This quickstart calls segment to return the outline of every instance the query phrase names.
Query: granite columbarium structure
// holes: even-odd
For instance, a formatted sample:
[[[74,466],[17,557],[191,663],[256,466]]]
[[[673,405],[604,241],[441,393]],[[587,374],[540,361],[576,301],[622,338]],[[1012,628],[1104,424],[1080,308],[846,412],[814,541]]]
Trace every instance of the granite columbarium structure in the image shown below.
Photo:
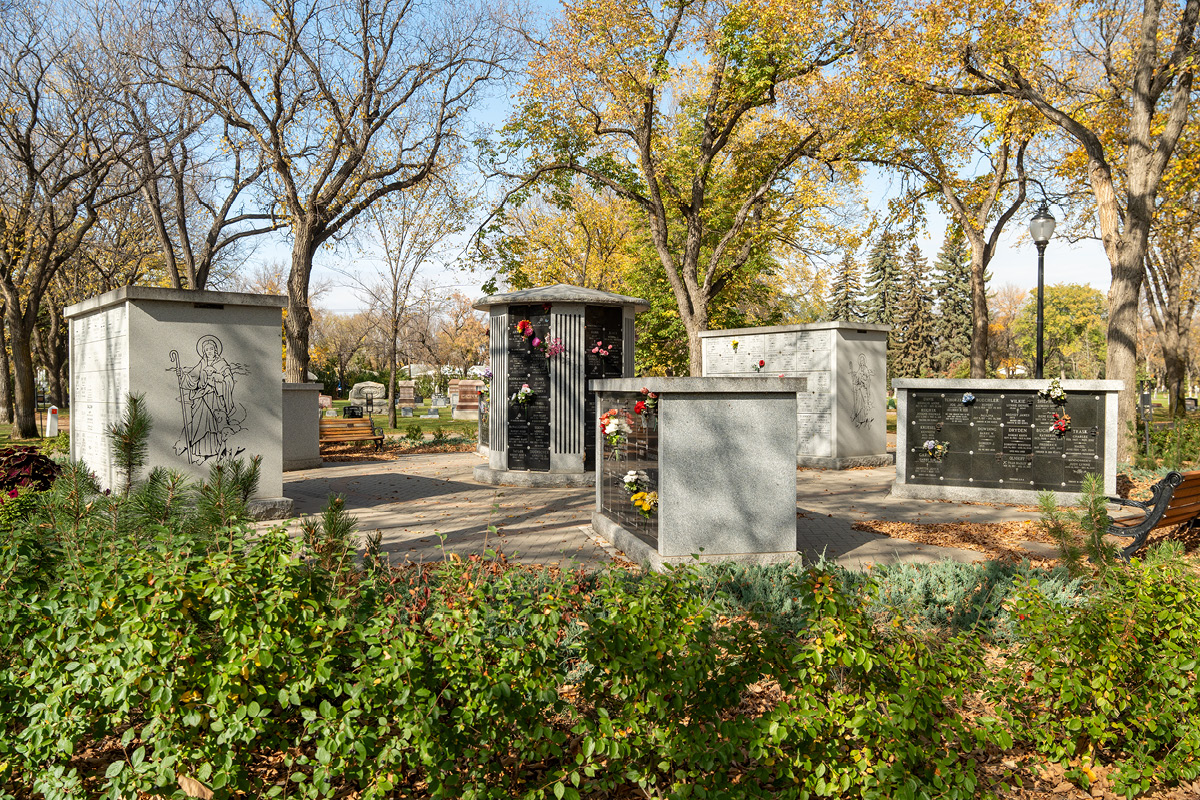
[[[487,296],[473,306],[490,314],[489,346],[492,376],[487,414],[488,463],[475,468],[474,478],[484,483],[536,486],[591,485],[595,479],[595,439],[592,433],[595,417],[595,394],[588,386],[589,380],[633,376],[634,314],[649,307],[645,300],[579,287],[560,284]]]
[[[105,489],[116,486],[117,476],[106,433],[122,417],[130,392],[143,394],[153,425],[149,443],[147,469],[159,466],[182,472],[198,480],[206,479],[213,463],[236,458],[261,457],[261,477],[251,511],[261,518],[286,516],[292,508],[282,491],[284,406],[280,338],[281,311],[287,300],[277,296],[126,286],[68,307],[64,313],[70,324],[71,458],[86,462]]]

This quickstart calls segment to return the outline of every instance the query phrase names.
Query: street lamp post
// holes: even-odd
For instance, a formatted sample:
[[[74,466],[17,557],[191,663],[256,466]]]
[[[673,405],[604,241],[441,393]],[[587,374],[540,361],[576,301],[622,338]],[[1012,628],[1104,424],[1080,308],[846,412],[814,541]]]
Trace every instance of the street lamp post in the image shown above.
[[[1043,379],[1044,363],[1044,255],[1045,249],[1054,231],[1056,220],[1049,212],[1047,204],[1043,202],[1029,224],[1029,233],[1038,250],[1038,273],[1035,378]]]

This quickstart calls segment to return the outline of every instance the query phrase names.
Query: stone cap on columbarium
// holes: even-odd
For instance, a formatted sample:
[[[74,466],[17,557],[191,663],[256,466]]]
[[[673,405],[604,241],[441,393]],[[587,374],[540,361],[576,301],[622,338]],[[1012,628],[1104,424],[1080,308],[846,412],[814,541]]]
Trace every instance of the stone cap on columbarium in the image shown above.
[[[828,330],[841,330],[890,332],[893,326],[886,324],[840,321],[826,321],[820,322],[788,325],[727,329],[701,331],[698,336],[702,339],[720,337],[733,337],[761,333],[769,333],[773,334],[803,331]]]
[[[137,286],[123,286],[69,306],[64,311],[64,317],[68,319],[131,301],[146,300],[184,303],[284,308],[287,304],[287,298],[282,296],[200,290],[187,290],[159,287]]]
[[[649,309],[649,304],[645,299],[560,283],[552,285],[489,295],[477,300],[472,307],[478,310],[487,310],[495,306],[537,304],[575,304],[595,306],[631,306],[637,313]]]

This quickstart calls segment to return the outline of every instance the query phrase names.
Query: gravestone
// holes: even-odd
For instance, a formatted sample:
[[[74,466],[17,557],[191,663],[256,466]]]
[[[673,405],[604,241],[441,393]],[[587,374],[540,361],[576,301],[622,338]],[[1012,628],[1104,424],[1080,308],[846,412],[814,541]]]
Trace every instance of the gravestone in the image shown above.
[[[405,380],[396,382],[396,404],[399,408],[416,406],[415,382],[411,380]]]
[[[1187,397],[1184,399],[1185,405],[1185,411],[1195,411],[1197,408],[1197,398],[1191,397]]]
[[[320,409],[331,409],[333,406],[332,396],[321,394],[318,397],[318,405]]]
[[[431,399],[431,408],[449,407],[450,403],[449,397],[447,395],[439,393],[434,393]]]
[[[400,408],[402,417],[409,418],[413,417],[413,406],[404,406]]]
[[[459,387],[462,383],[461,379],[453,379],[449,381],[447,389],[447,394],[449,401],[449,405],[451,409],[455,408],[457,405],[459,397]]]
[[[142,393],[153,425],[149,440],[146,470],[160,466],[181,472],[197,480],[207,479],[211,465],[228,459],[262,457],[255,513],[262,515],[290,513],[290,503],[282,495],[284,388],[280,371],[279,327],[285,298],[263,295],[126,286],[68,307],[63,311],[70,324],[71,458],[84,461],[105,488],[113,488],[119,479],[105,432],[122,417],[130,391]]]
[[[479,402],[480,396],[479,391],[482,386],[482,381],[464,380],[458,384],[457,404],[453,407],[452,419],[475,420],[479,418]]]
[[[809,324],[700,332],[703,351],[702,374],[706,377],[806,377],[808,390],[798,396],[798,424],[797,465],[839,469],[864,466],[882,466],[892,462],[887,450],[886,390],[888,326],[864,323],[825,322]]]
[[[1103,475],[1106,493],[1115,495],[1119,381],[1062,381],[1067,401],[1060,404],[1038,394],[1049,382],[1032,380],[932,380],[894,379],[897,396],[897,477],[891,493],[899,497],[1027,503],[1035,504],[1038,490],[1054,490],[1063,502],[1074,502],[1087,473]],[[1055,431],[1056,417],[1070,416],[1066,430]],[[926,443],[945,445],[941,452],[929,452]]]
[[[381,383],[370,381],[356,383],[350,390],[349,399],[351,406],[369,407],[369,412],[378,413],[386,410],[386,387]]]

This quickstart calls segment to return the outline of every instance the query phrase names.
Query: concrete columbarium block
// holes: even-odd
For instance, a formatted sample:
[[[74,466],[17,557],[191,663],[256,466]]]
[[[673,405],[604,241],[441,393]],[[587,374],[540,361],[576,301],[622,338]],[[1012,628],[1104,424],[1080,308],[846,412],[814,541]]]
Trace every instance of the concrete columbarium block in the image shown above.
[[[798,396],[797,465],[840,469],[862,466],[880,466],[892,463],[886,447],[887,336],[891,326],[862,323],[827,322],[810,324],[701,332],[704,377],[806,377],[810,391]]]
[[[1061,381],[1062,396],[1057,399],[1043,392],[1052,386],[1049,380],[962,380],[894,379],[897,401],[897,466],[892,492],[897,497],[1035,504],[1039,490],[1054,490],[1062,504],[1075,504],[1085,474],[1102,474],[1106,495],[1115,495],[1119,415],[1117,404],[1122,381]]]
[[[262,457],[261,476],[256,501],[257,513],[282,516],[290,512],[290,501],[282,497],[284,410],[280,340],[281,310],[287,302],[283,297],[217,292],[198,292],[136,286],[124,287],[68,307],[64,313],[70,324],[71,458],[86,462],[106,489],[114,486],[118,478],[105,432],[121,418],[130,392],[143,393],[152,422],[147,468],[161,466],[188,474],[198,480],[207,478],[211,464],[224,459]],[[310,394],[316,417],[317,394]]]
[[[323,407],[320,393],[321,383],[283,383],[283,429],[282,442],[283,450],[282,469],[286,471],[318,467],[322,463],[319,448],[319,421]]]
[[[473,307],[490,312],[490,390],[484,404],[488,430],[480,435],[480,452],[487,451],[488,463],[475,468],[474,479],[486,483],[512,485],[563,486],[591,485],[594,481],[595,441],[590,430],[595,411],[595,394],[588,386],[588,380],[633,375],[634,314],[649,307],[645,300],[557,283],[551,286],[493,295],[479,300]]]
[[[797,434],[797,397],[807,394],[807,378],[636,378],[593,381],[598,399],[594,430],[598,450],[596,500],[592,523],[597,532],[635,560],[655,568],[671,563],[729,560],[766,563],[797,558],[795,441]]]

